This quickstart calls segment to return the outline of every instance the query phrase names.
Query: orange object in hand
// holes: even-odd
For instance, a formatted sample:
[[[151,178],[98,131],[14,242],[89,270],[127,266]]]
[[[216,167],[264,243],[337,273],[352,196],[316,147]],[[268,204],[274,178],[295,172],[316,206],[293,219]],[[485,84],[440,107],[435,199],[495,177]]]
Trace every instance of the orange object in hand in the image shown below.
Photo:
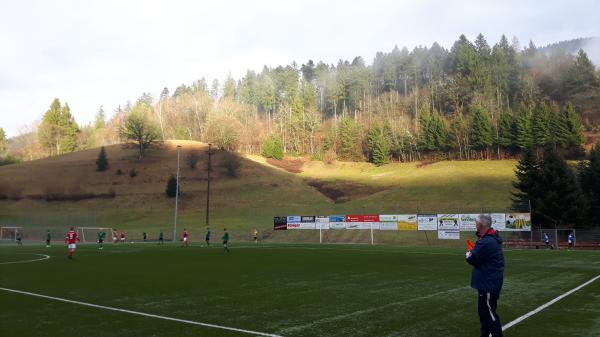
[[[468,251],[470,252],[474,247],[474,243],[470,240],[468,238],[467,243]]]

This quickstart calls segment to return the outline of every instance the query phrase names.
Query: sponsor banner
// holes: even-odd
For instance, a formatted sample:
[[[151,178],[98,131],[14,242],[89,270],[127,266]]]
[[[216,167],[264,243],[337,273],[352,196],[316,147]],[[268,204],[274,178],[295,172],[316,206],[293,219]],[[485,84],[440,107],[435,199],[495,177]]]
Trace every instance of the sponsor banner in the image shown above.
[[[287,223],[297,223],[301,222],[301,216],[287,216]]]
[[[429,230],[430,231],[434,231],[438,229],[437,216],[437,214],[419,214],[417,217],[417,225],[419,231]]]
[[[398,223],[398,230],[403,231],[416,231],[417,229],[417,215],[415,214],[409,214],[407,215],[397,215]]]
[[[350,229],[348,230],[357,229],[361,229],[363,223],[361,222],[346,222],[345,225],[345,229]]]
[[[456,240],[460,239],[460,230],[458,229],[444,229],[442,230],[438,230],[438,239],[443,240],[451,239]]]
[[[460,214],[460,218],[459,223],[461,232],[462,231],[476,231],[476,218],[480,215],[478,214]]]
[[[315,228],[318,229],[329,229],[329,217],[327,216],[317,216],[315,219]]]
[[[315,222],[315,229],[321,229],[326,230],[330,229],[330,223],[317,222],[316,224]]]
[[[493,213],[491,214],[490,214],[492,221],[492,227],[497,230],[499,231],[503,231],[505,230],[506,222],[506,215],[503,213]]]
[[[396,221],[384,221],[380,222],[380,230],[398,230],[398,222]]]
[[[299,222],[306,223],[314,223],[316,218],[315,216],[301,216],[301,221]]]
[[[398,220],[398,215],[379,215],[379,221],[382,222],[397,222]]]
[[[437,221],[438,219],[438,239],[444,240],[449,239],[460,239],[460,235],[459,216],[458,214],[438,214]]]
[[[346,216],[342,215],[333,215],[329,216],[329,222],[332,223],[341,223],[345,222]]]
[[[345,229],[346,227],[346,223],[344,222],[330,222],[329,224],[329,228],[332,229]]]
[[[286,230],[287,228],[287,217],[285,216],[275,216],[274,219],[274,230]]]
[[[345,221],[348,222],[352,223],[359,222],[379,222],[379,215],[346,215],[346,217]]]
[[[287,225],[287,229],[315,229],[315,223],[288,223]]]
[[[345,218],[347,218],[343,215],[333,215],[329,216],[329,228],[332,229],[344,229],[346,228],[345,223]]]
[[[507,213],[505,216],[505,231],[531,231],[531,213]]]

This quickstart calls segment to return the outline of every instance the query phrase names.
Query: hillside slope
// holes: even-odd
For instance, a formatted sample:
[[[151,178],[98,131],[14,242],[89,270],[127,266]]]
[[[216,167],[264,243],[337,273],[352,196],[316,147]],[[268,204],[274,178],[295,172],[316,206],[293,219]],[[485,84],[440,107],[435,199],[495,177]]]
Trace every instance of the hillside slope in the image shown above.
[[[425,165],[418,163],[395,163],[379,167],[364,163],[345,163],[325,164],[321,162],[299,161],[299,173],[291,173],[268,163],[264,158],[250,155],[240,157],[240,169],[238,178],[229,177],[222,165],[227,155],[217,150],[213,156],[213,169],[211,186],[210,223],[213,229],[229,228],[246,236],[255,226],[265,233],[271,229],[273,215],[402,212],[471,212],[483,210],[506,210],[510,204],[511,181],[514,177],[514,161],[487,161],[441,162]],[[161,229],[170,235],[172,228],[175,202],[164,194],[167,178],[176,172],[176,145],[181,145],[181,193],[178,226],[192,228],[196,237],[203,235],[205,225],[207,144],[187,141],[168,141],[158,147],[150,150],[144,160],[138,160],[136,149],[130,146],[117,145],[106,147],[110,168],[105,172],[95,172],[95,165],[98,149],[89,150],[0,168],[0,194],[7,196],[9,200],[0,200],[0,225],[19,225],[41,233],[48,227],[62,231],[68,225],[117,228],[136,233],[146,232],[155,233]],[[199,155],[197,169],[190,169],[185,160],[192,150]],[[136,169],[136,177],[128,176],[131,169]],[[46,201],[53,198],[66,200],[58,201]]]

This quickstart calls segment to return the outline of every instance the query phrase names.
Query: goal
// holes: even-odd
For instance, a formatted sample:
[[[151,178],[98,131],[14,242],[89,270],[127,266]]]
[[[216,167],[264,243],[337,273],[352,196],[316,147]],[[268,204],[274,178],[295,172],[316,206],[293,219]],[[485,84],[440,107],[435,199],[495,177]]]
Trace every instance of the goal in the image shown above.
[[[17,233],[20,232],[22,233],[22,227],[2,226],[0,226],[0,240],[13,241],[17,240],[16,239]]]
[[[82,243],[95,243],[98,239],[97,235],[102,229],[106,234],[104,242],[106,243],[113,242],[113,232],[112,228],[92,227],[78,227],[77,232],[79,236]]]

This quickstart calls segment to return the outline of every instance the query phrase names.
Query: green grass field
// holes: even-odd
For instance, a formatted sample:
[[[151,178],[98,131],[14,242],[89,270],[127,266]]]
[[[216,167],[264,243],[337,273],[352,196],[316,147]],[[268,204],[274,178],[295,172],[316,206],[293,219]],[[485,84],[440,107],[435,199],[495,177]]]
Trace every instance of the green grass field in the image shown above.
[[[74,260],[66,260],[66,248],[58,244],[50,248],[37,245],[0,245],[0,287],[150,314],[286,336],[475,336],[479,335],[475,291],[469,288],[470,268],[464,261],[464,251],[459,248],[442,248],[353,245],[263,245],[237,244],[228,255],[217,245],[209,249],[197,245],[184,249],[174,245],[128,244],[121,246],[108,245],[101,252],[93,245],[80,245]],[[0,290],[0,336],[163,336],[249,336],[253,334],[113,311]],[[505,283],[498,310],[504,323],[509,322],[600,274],[600,252],[589,251],[505,250],[506,266]],[[505,336],[600,336],[600,281],[596,281],[505,332]],[[42,258],[35,254],[48,254],[50,259],[24,263],[6,263]]]

